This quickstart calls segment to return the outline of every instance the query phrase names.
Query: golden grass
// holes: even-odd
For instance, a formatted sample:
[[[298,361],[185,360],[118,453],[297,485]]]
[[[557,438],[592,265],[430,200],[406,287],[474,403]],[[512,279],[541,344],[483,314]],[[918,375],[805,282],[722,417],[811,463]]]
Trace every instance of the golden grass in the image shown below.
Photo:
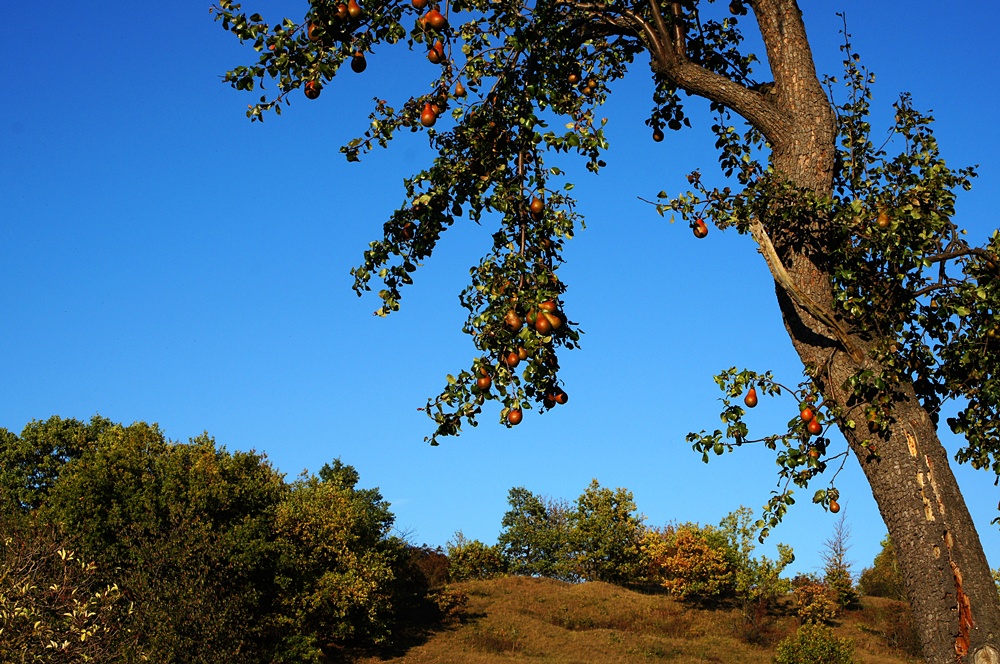
[[[471,664],[501,662],[577,664],[662,661],[675,663],[698,662],[765,664],[771,663],[776,643],[797,629],[797,619],[788,615],[773,616],[766,645],[750,645],[736,637],[739,613],[733,609],[699,609],[671,600],[665,595],[640,593],[604,583],[569,584],[549,579],[511,577],[487,581],[475,581],[452,585],[451,589],[467,598],[452,623],[429,635],[426,641],[397,656],[367,657],[357,661],[366,664],[389,662],[420,664]],[[899,664],[919,661],[888,648],[879,634],[858,628],[866,618],[865,612],[849,612],[835,627],[836,634],[854,639],[858,664]]]

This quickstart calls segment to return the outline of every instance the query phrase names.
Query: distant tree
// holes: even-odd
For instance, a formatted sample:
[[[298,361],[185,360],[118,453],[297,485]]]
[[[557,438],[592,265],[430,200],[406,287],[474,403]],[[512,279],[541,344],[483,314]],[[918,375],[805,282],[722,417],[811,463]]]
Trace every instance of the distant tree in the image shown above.
[[[847,514],[842,514],[835,524],[833,534],[824,542],[824,549],[821,555],[824,565],[824,580],[832,595],[835,602],[841,607],[847,609],[857,608],[860,596],[854,585],[853,576],[851,569],[853,562],[848,559],[848,552],[851,547],[851,530],[845,519]]]
[[[613,490],[602,487],[595,478],[575,503],[575,510],[570,512],[570,521],[572,529],[572,541],[576,549],[574,565],[578,575],[584,580],[599,581],[624,585],[636,581],[642,575],[642,546],[645,530],[642,519],[639,515],[631,492],[622,488]]]
[[[881,549],[874,559],[872,567],[863,569],[858,584],[860,592],[865,595],[888,598],[900,601],[907,601],[907,596],[902,575],[891,538],[888,534],[881,542]]]
[[[577,577],[572,562],[575,555],[570,508],[566,502],[539,497],[521,486],[510,489],[508,496],[509,510],[504,514],[501,524],[503,529],[499,535],[497,544],[508,562],[510,572],[517,575],[549,577],[572,581]]]
[[[319,477],[305,475],[290,484],[262,456],[252,452],[227,452],[205,434],[185,444],[169,442],[158,428],[141,422],[126,426],[95,419],[90,425],[53,418],[50,422],[29,424],[24,436],[0,435],[0,458],[27,459],[14,472],[0,473],[6,495],[18,497],[0,504],[6,517],[34,519],[61,529],[71,538],[78,555],[96,564],[96,582],[117,585],[135,609],[131,619],[138,646],[155,661],[199,664],[318,661],[339,645],[383,643],[395,630],[397,608],[411,606],[425,588],[410,572],[406,544],[390,534],[394,518],[377,489],[359,489],[357,470],[337,460],[323,468]],[[69,454],[50,452],[67,447],[66,441],[82,442]],[[43,452],[32,453],[28,440]]]
[[[765,556],[754,557],[757,530],[751,508],[741,507],[722,519],[718,528],[726,539],[730,566],[734,571],[734,592],[739,603],[741,623],[738,627],[738,632],[746,641],[755,642],[764,640],[771,619],[770,612],[776,600],[791,590],[791,582],[782,576],[784,570],[795,560],[792,548],[784,544],[777,544],[778,560],[772,560]]]
[[[673,595],[683,600],[713,600],[733,593],[735,570],[732,566],[726,540],[720,532],[710,526],[702,527],[696,524],[684,524],[677,526],[669,526],[664,529],[647,529],[643,545],[644,559],[648,561],[647,580],[663,586]]]
[[[324,647],[337,642],[382,643],[391,637],[394,624],[397,574],[409,558],[404,541],[390,535],[394,518],[377,489],[357,490],[358,472],[337,460],[333,466],[324,466],[318,477],[300,476],[277,507],[274,517],[275,542],[280,553],[277,566],[278,618],[286,643],[278,649],[278,661],[296,662],[322,659]]]
[[[452,540],[447,543],[447,549],[449,561],[449,575],[453,581],[480,580],[494,578],[508,573],[509,565],[498,545],[490,546],[478,540],[468,540],[462,532],[458,531]]]

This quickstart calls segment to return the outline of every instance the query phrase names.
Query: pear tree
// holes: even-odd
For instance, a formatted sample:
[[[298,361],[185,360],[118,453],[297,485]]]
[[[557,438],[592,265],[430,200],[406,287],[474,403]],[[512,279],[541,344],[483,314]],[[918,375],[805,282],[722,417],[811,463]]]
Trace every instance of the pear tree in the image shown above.
[[[760,527],[775,526],[792,502],[793,487],[803,488],[848,453],[832,450],[828,433],[837,428],[864,472],[896,548],[926,658],[931,662],[1000,662],[1000,603],[979,538],[938,435],[940,406],[951,399],[961,407],[945,424],[965,439],[957,460],[1000,475],[1000,233],[978,246],[970,243],[953,219],[956,191],[971,187],[974,169],[952,169],[942,160],[929,118],[902,95],[890,130],[900,153],[891,154],[874,139],[869,117],[872,79],[844,34],[845,72],[836,79],[818,76],[797,0],[654,0],[348,0],[310,0],[300,15],[273,23],[230,0],[219,0],[213,11],[221,26],[255,50],[250,63],[229,70],[224,79],[235,89],[262,94],[246,113],[255,122],[289,107],[292,99],[317,99],[346,62],[355,73],[384,48],[409,48],[438,66],[431,82],[376,100],[366,130],[340,149],[352,162],[403,132],[424,132],[436,157],[404,183],[404,204],[393,212],[353,273],[358,294],[378,286],[381,316],[395,311],[414,270],[431,256],[443,232],[462,218],[493,225],[492,242],[461,295],[473,357],[427,405],[433,445],[486,415],[509,427],[520,424],[525,410],[557,408],[568,401],[559,373],[559,355],[578,346],[580,329],[563,308],[562,248],[582,221],[565,174],[553,160],[569,153],[598,173],[607,143],[597,110],[615,81],[648,65],[654,77],[648,127],[655,142],[689,124],[685,100],[692,96],[707,99],[720,163],[730,186],[709,187],[696,169],[687,177],[689,192],[657,201],[659,212],[682,216],[700,238],[712,228],[751,235],[774,279],[780,314],[804,369],[804,382],[789,388],[769,373],[732,369],[715,377],[724,394],[724,430],[691,433],[688,441],[705,460],[752,442],[775,451],[784,488],[773,497]],[[753,438],[742,418],[761,399],[791,392],[801,408],[785,430]],[[833,486],[815,492],[814,500],[836,513],[839,495]],[[744,45],[744,30],[756,32],[765,52],[754,55]]]

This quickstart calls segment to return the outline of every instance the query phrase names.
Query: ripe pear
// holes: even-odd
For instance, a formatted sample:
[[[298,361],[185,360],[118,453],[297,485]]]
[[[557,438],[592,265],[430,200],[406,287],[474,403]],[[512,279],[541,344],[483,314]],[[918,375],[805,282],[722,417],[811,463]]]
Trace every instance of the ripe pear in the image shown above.
[[[512,425],[517,425],[522,421],[523,417],[523,413],[521,409],[516,408],[509,411],[507,417],[507,421]]]
[[[539,334],[546,335],[552,331],[552,325],[547,315],[543,313],[538,313],[536,317],[534,325],[535,329]]]
[[[429,11],[425,16],[426,24],[436,31],[442,31],[447,25],[447,19],[435,8]]]
[[[758,398],[756,390],[754,387],[751,387],[747,393],[744,400],[745,405],[749,408],[754,408],[758,403]]]
[[[708,232],[708,228],[704,221],[700,218],[695,220],[695,225],[693,229],[693,233],[697,238],[701,239],[707,236]]]
[[[541,218],[545,208],[544,203],[541,199],[535,197],[531,199],[530,208],[531,216],[537,220]]]
[[[364,11],[360,5],[358,4],[357,0],[349,0],[347,7],[348,13],[351,19],[357,20],[363,17]]]
[[[421,124],[426,127],[432,127],[436,123],[437,115],[435,108],[430,102],[426,102],[421,115]]]
[[[313,100],[319,97],[321,90],[319,83],[315,81],[307,81],[304,87],[304,91],[305,95],[308,99]]]
[[[367,64],[365,56],[363,52],[357,51],[352,58],[351,63],[351,69],[356,73],[361,73],[365,71]]]
[[[523,321],[520,316],[519,317],[514,309],[509,309],[505,315],[504,320],[505,327],[512,332],[515,333],[519,332],[523,326]]]

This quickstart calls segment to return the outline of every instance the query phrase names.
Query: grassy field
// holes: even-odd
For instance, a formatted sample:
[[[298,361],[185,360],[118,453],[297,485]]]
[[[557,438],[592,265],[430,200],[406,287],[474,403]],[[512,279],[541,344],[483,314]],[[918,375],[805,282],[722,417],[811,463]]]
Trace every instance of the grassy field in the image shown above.
[[[764,664],[771,662],[776,644],[797,629],[798,622],[790,610],[780,610],[764,618],[764,633],[747,632],[735,607],[697,608],[677,602],[661,594],[645,594],[602,583],[569,584],[548,579],[513,577],[455,584],[449,589],[463,600],[446,624],[421,636],[407,648],[357,660],[365,664],[390,662],[475,664],[489,662],[520,662],[570,664],[665,661]],[[864,598],[864,609],[839,616],[834,628],[838,636],[854,639],[856,661],[865,664],[899,664],[923,661],[887,644],[892,639],[904,647],[913,638],[898,627],[901,605],[881,598]],[[754,644],[740,637],[753,636]]]

